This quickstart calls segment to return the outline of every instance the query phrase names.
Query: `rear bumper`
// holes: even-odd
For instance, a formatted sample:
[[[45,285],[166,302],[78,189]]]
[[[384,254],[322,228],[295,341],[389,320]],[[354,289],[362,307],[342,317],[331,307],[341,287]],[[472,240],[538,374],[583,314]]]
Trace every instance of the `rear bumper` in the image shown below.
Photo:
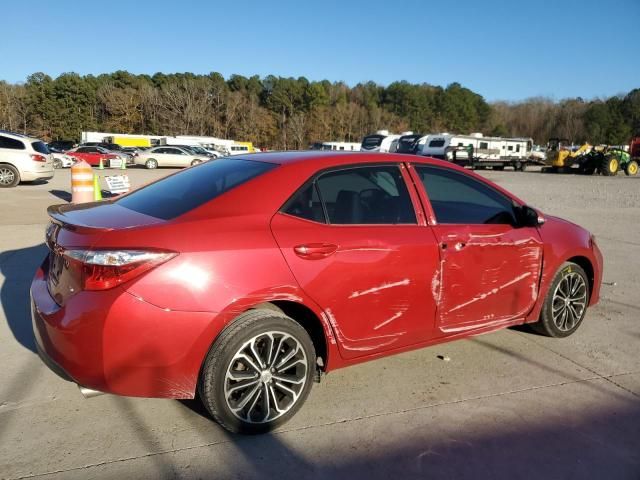
[[[46,168],[41,170],[34,171],[26,170],[20,172],[21,181],[28,181],[47,180],[53,178],[54,172],[53,165],[51,165],[50,168]]]
[[[215,335],[211,332],[212,314],[205,312],[179,312],[162,309],[148,303],[119,288],[101,292],[80,292],[70,298],[64,306],[59,306],[48,292],[45,272],[42,267],[37,271],[31,287],[32,324],[38,351],[44,363],[61,377],[93,390],[127,396],[170,398],[193,398],[202,361]]]

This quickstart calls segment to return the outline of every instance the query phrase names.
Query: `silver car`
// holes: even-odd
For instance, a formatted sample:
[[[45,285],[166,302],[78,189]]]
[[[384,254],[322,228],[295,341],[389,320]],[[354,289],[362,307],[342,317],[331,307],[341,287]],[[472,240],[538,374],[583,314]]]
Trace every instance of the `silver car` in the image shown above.
[[[139,154],[134,160],[136,165],[143,165],[149,169],[154,169],[158,167],[188,167],[209,160],[209,157],[202,155],[197,155],[185,148],[173,146],[159,146],[150,149]]]

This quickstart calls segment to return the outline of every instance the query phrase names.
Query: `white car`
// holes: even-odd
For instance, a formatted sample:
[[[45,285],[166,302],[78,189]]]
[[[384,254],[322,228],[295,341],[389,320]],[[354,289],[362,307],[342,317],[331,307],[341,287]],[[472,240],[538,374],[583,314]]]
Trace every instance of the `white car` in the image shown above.
[[[149,169],[154,169],[158,167],[185,167],[192,166],[210,159],[203,155],[196,155],[184,148],[172,146],[158,146],[145,151],[134,158],[135,165],[143,165]]]
[[[74,158],[64,153],[54,152],[50,152],[53,159],[53,166],[55,169],[66,168],[70,168],[73,164],[75,160]]]
[[[48,180],[54,176],[53,159],[46,144],[39,139],[0,130],[0,188],[15,187],[19,182],[27,181]]]

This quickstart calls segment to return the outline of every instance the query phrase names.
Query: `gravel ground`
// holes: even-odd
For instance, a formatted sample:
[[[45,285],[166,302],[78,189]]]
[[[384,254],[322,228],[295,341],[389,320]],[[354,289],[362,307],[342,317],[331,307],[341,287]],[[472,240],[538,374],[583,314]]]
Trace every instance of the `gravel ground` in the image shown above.
[[[640,298],[640,178],[542,174],[538,171],[480,172],[548,214],[561,216],[589,228],[595,235],[606,259],[601,303],[590,311],[579,332],[567,339],[554,341],[516,328],[407,353],[334,372],[315,388],[301,412],[278,433],[257,437],[240,437],[228,434],[208,419],[196,402],[125,398],[107,395],[84,401],[73,384],[62,381],[41,364],[34,351],[29,315],[28,288],[33,271],[44,255],[43,241],[47,206],[68,198],[69,170],[58,171],[52,182],[0,191],[0,360],[3,370],[0,386],[0,479],[43,477],[60,479],[117,478],[462,478],[479,479],[597,478],[640,479]],[[134,186],[168,174],[173,170],[128,170]]]

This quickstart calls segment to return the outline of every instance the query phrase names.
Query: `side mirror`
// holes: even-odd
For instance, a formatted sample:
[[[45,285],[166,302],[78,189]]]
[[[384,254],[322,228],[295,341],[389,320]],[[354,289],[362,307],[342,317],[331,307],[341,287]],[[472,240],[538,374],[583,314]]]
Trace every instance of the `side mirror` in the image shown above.
[[[519,207],[519,226],[524,227],[537,227],[542,225],[545,223],[545,219],[543,215],[535,209],[526,205],[522,205],[524,206]]]

